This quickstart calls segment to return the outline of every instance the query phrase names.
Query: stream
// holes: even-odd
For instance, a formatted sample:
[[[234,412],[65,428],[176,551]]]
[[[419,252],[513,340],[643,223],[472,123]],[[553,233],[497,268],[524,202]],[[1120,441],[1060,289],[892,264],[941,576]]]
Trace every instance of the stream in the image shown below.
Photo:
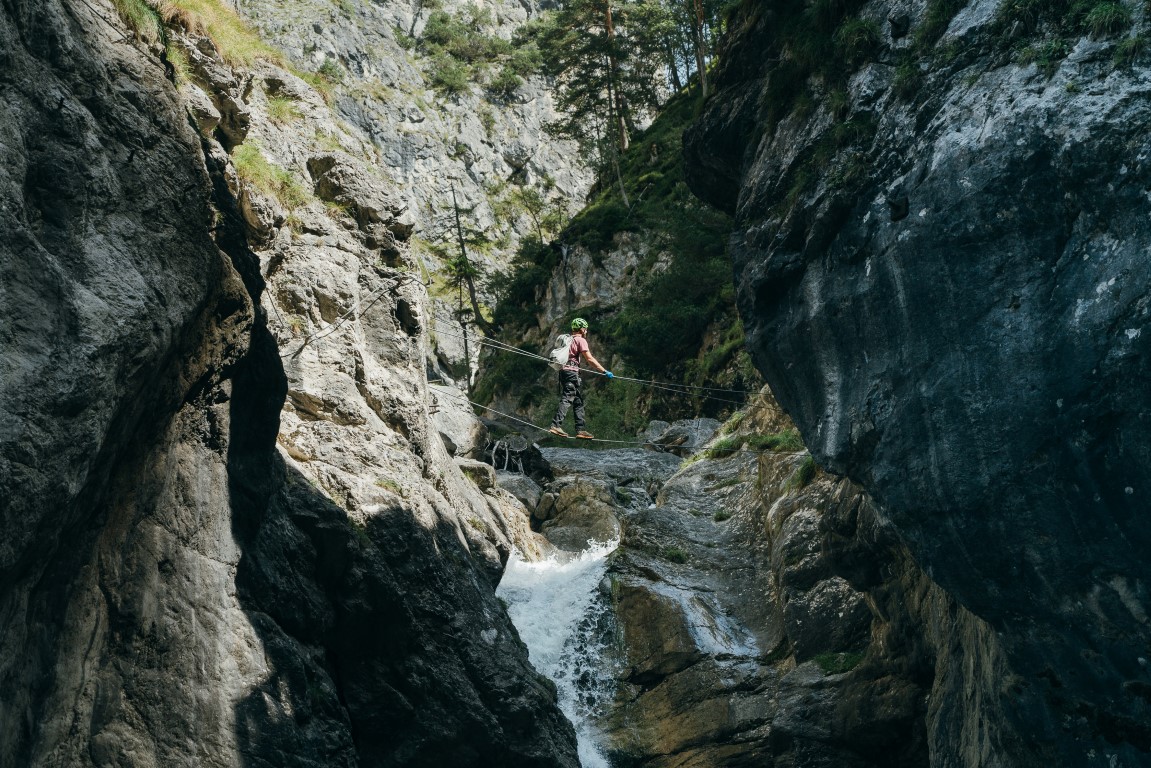
[[[599,587],[607,568],[608,556],[618,547],[618,540],[604,544],[595,543],[579,553],[557,553],[541,562],[526,562],[516,553],[512,554],[496,594],[507,602],[509,614],[529,652],[531,662],[539,672],[555,682],[561,710],[574,726],[577,734],[579,757],[583,768],[609,768],[610,764],[599,747],[601,737],[593,723],[613,694],[613,677],[603,656],[603,618],[607,613]]]

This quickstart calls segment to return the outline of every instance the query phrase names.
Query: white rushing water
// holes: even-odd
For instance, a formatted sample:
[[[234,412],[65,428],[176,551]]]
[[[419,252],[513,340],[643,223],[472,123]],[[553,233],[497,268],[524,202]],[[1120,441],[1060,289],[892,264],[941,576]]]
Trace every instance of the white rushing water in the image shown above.
[[[510,616],[528,649],[533,666],[556,683],[560,708],[576,728],[580,760],[584,768],[611,768],[598,745],[599,740],[593,718],[611,694],[611,678],[600,655],[603,627],[600,614],[606,609],[597,588],[607,568],[607,557],[618,546],[618,540],[605,544],[596,544],[577,554],[553,557],[541,562],[525,562],[515,552],[510,559],[496,593],[507,602]]]

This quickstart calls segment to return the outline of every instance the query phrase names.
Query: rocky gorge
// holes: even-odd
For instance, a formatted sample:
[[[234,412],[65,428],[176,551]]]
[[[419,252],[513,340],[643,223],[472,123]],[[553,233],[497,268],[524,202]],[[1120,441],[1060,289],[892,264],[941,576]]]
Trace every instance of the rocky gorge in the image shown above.
[[[166,55],[179,50],[185,62],[172,83],[155,46],[105,9],[83,2],[17,2],[3,10],[5,200],[2,520],[4,524],[0,658],[0,765],[176,765],[491,764],[576,765],[574,734],[556,707],[554,688],[534,672],[493,589],[512,546],[533,552],[532,538],[511,496],[482,492],[446,451],[428,409],[429,303],[424,286],[404,269],[412,225],[404,204],[347,150],[362,150],[354,134],[340,132],[323,148],[287,140],[267,116],[271,97],[291,101],[294,119],[336,126],[322,99],[290,71],[266,62],[240,69],[228,62],[194,17],[176,16],[168,23]],[[262,140],[282,154],[245,156],[240,149]],[[296,176],[264,173],[297,158]],[[310,190],[289,206],[273,192]]]
[[[100,3],[93,0],[10,0],[0,10],[0,221],[0,344],[0,766],[812,766],[1139,766],[1148,764],[1146,578],[1139,557],[1147,462],[1145,212],[1146,62],[1114,63],[1119,33],[1077,35],[1062,57],[1038,62],[1003,53],[1055,22],[1005,24],[1020,2],[741,3],[733,9],[714,87],[682,142],[692,188],[734,217],[730,247],[748,346],[770,386],[720,417],[649,423],[621,449],[543,443],[476,416],[459,373],[463,353],[436,249],[454,191],[471,226],[493,236],[481,259],[495,266],[537,225],[506,201],[515,187],[576,208],[590,177],[541,127],[551,114],[546,80],[528,77],[495,98],[489,82],[444,96],[414,45],[438,4],[377,2]],[[533,333],[542,335],[579,307],[621,312],[639,271],[664,271],[670,260],[636,234],[611,232],[608,258],[576,247],[539,286]],[[843,86],[808,72],[808,94],[780,110],[781,63],[797,49],[781,30],[811,9],[874,33]],[[584,596],[538,609],[566,620],[572,639],[523,624],[524,597],[546,581],[521,565],[566,567],[585,558]],[[480,26],[504,40],[540,6],[495,2]],[[643,163],[665,162],[669,145],[639,144]],[[1135,13],[1126,40],[1143,36],[1147,19]],[[554,668],[533,643],[549,633]],[[726,340],[720,316],[705,343]],[[615,381],[626,400],[642,385]]]
[[[719,92],[685,141],[692,187],[737,217],[731,243],[740,305],[753,358],[821,464],[862,484],[935,582],[989,626],[965,650],[966,664],[988,673],[962,694],[983,702],[956,717],[930,713],[933,765],[1145,765],[1148,760],[1146,509],[1148,454],[1146,203],[1147,63],[1141,54],[1125,61],[1120,54],[1146,31],[1145,11],[1122,3],[1116,28],[1074,28],[1078,6],[1057,3],[1043,9],[1007,2],[935,3],[871,2],[857,6],[876,34],[874,54],[852,70],[836,102],[817,97],[811,108],[765,115],[763,96],[789,76],[766,54],[784,43],[774,9],[745,4],[716,81]],[[846,141],[836,125],[869,126]],[[1041,48],[1058,54],[1041,60],[1032,55]],[[935,38],[915,34],[933,23]]]

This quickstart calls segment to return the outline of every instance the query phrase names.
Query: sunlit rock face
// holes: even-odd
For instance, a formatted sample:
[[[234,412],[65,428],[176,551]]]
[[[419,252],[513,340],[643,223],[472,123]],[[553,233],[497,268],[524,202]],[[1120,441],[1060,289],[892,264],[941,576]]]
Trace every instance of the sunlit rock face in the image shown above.
[[[258,72],[232,71],[204,39],[169,29],[171,44],[197,48],[178,91],[157,52],[89,2],[16,0],[0,10],[0,223],[0,307],[0,526],[0,766],[136,766],[577,765],[574,733],[557,709],[554,687],[536,674],[493,589],[512,544],[532,548],[524,511],[511,495],[465,478],[431,420],[427,380],[427,294],[398,269],[412,225],[393,191],[366,177],[343,154],[272,133],[263,121],[268,93],[305,88],[285,71],[260,63]],[[270,160],[291,168],[306,193],[293,217],[237,174],[231,152],[248,140],[279,138]],[[323,119],[318,95],[294,90],[300,120]],[[356,315],[304,349],[305,337],[330,326],[352,304]]]
[[[949,65],[929,69],[911,96],[895,94],[897,51],[909,43],[892,38],[888,17],[906,11],[917,24],[927,3],[872,3],[861,14],[882,24],[882,50],[850,80],[846,119],[874,120],[875,134],[812,167],[820,139],[838,120],[823,108],[767,126],[757,117],[770,51],[771,13],[741,17],[716,81],[718,91],[685,141],[694,190],[737,215],[732,243],[741,309],[756,363],[822,463],[857,480],[873,494],[925,569],[962,604],[992,624],[1010,679],[969,679],[968,692],[1002,688],[991,711],[967,711],[970,729],[985,732],[989,758],[1009,765],[1088,765],[1097,759],[1138,766],[1150,758],[1146,547],[1151,535],[1146,513],[1151,482],[1151,411],[1147,205],[1151,72],[1140,62],[1128,70],[1113,66],[1114,41],[1081,39],[1050,77],[1032,65],[1013,64],[992,32],[997,3],[975,3],[958,15],[941,42],[961,52]],[[932,751],[962,765],[987,764],[961,747],[954,728],[937,723]],[[816,179],[785,203],[801,167],[815,168]]]

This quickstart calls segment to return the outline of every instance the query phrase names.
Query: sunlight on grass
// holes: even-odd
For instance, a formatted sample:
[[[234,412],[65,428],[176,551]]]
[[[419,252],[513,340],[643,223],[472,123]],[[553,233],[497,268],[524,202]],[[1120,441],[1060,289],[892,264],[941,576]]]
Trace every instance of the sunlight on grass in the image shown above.
[[[159,6],[159,13],[166,23],[183,26],[191,32],[202,34],[210,38],[224,60],[233,65],[250,65],[261,59],[283,65],[285,59],[280,52],[261,39],[257,34],[235,11],[218,0],[164,0]],[[135,0],[117,0],[117,2],[132,2]]]

